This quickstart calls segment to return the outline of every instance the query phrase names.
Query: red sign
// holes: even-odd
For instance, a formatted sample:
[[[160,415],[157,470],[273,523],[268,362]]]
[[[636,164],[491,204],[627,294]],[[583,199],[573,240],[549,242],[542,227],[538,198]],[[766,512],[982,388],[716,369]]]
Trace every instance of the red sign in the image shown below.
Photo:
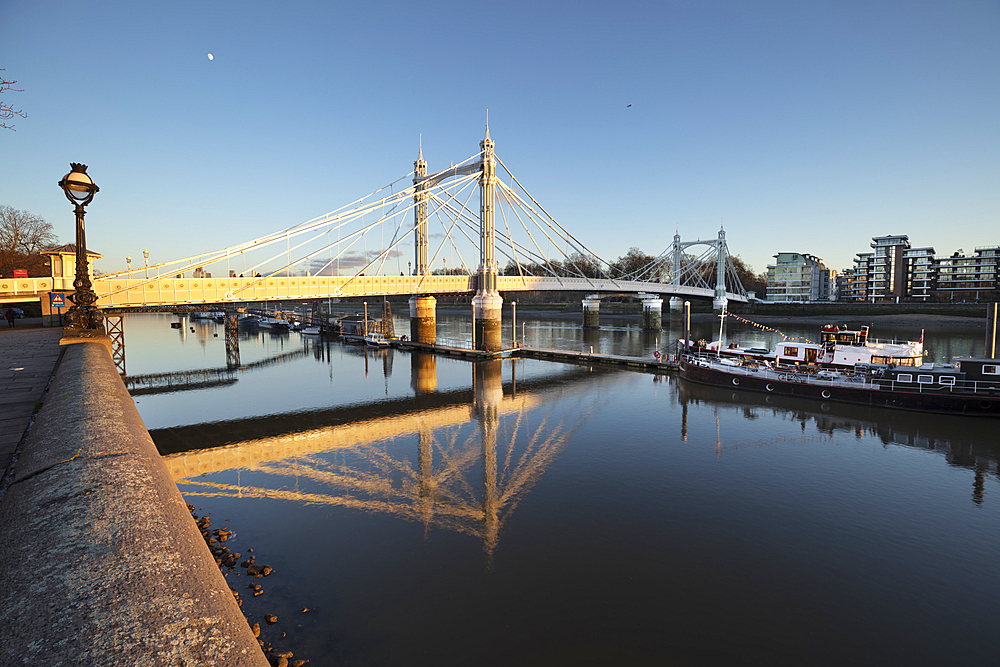
[[[13,278],[28,278],[28,273],[26,269],[13,269]]]

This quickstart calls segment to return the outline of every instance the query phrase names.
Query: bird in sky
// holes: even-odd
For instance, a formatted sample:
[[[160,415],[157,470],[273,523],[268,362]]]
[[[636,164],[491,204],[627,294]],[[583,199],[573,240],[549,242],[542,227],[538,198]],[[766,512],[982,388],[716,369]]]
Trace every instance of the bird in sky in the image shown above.
[[[630,108],[632,105],[633,104],[628,104],[626,108]]]

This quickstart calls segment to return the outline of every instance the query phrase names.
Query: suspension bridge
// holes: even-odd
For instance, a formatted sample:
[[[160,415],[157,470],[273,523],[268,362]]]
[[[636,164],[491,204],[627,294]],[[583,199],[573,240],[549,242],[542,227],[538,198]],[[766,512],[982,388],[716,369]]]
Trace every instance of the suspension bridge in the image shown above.
[[[722,230],[712,239],[682,242],[678,232],[670,246],[646,264],[625,270],[591,251],[530,194],[496,154],[488,127],[477,152],[460,163],[430,174],[420,146],[413,171],[386,186],[322,216],[228,248],[95,277],[92,284],[100,309],[122,312],[181,306],[197,310],[234,310],[234,305],[258,302],[409,295],[412,339],[433,343],[436,295],[471,294],[479,345],[498,349],[502,294],[528,291],[583,292],[584,326],[596,326],[601,298],[629,293],[642,299],[645,327],[660,328],[663,297],[669,297],[671,308],[680,309],[684,299],[712,299],[716,309],[724,309],[729,301],[746,302],[747,295],[735,271]],[[0,300],[35,295],[46,309],[45,292],[73,291],[68,257],[50,278],[0,279]],[[412,242],[413,255],[402,272],[400,260]],[[440,244],[430,246],[432,224]],[[469,204],[478,189],[478,212]],[[688,250],[700,246],[700,255]]]

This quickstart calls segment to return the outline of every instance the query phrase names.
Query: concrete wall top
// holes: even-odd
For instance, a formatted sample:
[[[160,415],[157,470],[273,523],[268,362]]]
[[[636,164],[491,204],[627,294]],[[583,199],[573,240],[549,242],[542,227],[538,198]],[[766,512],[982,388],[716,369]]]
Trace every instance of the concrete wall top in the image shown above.
[[[142,422],[104,344],[88,342],[68,346],[17,465],[16,474],[0,508],[0,664],[77,665],[119,664],[142,665],[229,665],[263,667],[269,665]]]

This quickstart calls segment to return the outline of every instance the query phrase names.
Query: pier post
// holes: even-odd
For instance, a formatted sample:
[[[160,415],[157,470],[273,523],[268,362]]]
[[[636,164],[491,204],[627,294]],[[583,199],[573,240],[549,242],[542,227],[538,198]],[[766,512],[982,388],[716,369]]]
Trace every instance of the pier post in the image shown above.
[[[661,329],[662,321],[662,307],[663,299],[655,295],[647,294],[638,294],[642,301],[643,315],[643,329],[649,331],[656,331]]]
[[[409,300],[410,328],[410,336],[413,341],[432,345],[436,344],[436,298],[428,296],[412,296]]]
[[[690,301],[684,301],[684,341],[682,347],[681,354],[686,353],[690,343]]]
[[[987,324],[986,339],[985,356],[992,358],[996,358],[997,344],[997,327],[998,303],[994,302],[987,305]]]
[[[600,295],[595,294],[586,296],[582,301],[583,309],[583,328],[588,329],[595,329],[599,328]]]

